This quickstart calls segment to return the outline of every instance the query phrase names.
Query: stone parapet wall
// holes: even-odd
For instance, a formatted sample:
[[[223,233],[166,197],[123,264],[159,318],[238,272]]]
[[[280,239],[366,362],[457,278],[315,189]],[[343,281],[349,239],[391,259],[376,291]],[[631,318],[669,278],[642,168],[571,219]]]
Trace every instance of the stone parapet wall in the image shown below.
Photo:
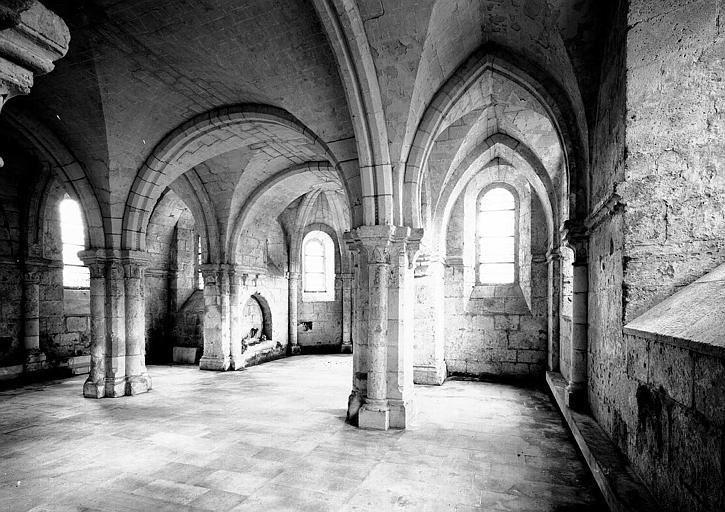
[[[623,414],[617,428],[619,434],[616,439],[640,476],[662,503],[668,503],[672,510],[704,511],[709,510],[722,510],[725,506],[725,389],[725,353],[719,356],[669,343],[641,334],[629,334],[625,327],[624,342],[627,349],[626,366],[621,369],[631,393],[631,411]]]

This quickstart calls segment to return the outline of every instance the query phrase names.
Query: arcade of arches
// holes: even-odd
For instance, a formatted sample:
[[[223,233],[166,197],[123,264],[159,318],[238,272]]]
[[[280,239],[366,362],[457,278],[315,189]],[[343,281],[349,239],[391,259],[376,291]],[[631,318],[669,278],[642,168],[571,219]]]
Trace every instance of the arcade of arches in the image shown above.
[[[6,384],[84,373],[83,396],[96,399],[160,393],[154,365],[196,365],[201,370],[231,372],[341,352],[351,363],[347,403],[346,422],[365,430],[416,429],[417,394],[462,379],[540,386],[551,394],[610,507],[701,511],[725,509],[725,346],[723,339],[725,260],[725,41],[723,0],[677,2],[568,0],[261,0],[194,2],[0,0],[0,376]]]

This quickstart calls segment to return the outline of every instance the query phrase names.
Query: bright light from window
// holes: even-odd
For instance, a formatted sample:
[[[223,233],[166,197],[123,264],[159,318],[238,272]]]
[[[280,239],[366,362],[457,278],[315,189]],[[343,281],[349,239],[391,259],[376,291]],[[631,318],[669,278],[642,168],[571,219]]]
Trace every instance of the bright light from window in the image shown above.
[[[78,252],[85,250],[85,231],[82,214],[78,203],[66,195],[60,204],[60,216],[63,265],[63,282],[65,287],[82,288],[90,287],[90,273],[78,256]]]
[[[480,200],[478,207],[478,273],[480,282],[488,284],[508,284],[515,282],[515,229],[516,225],[515,214],[516,205],[514,196],[507,190],[503,188],[494,188],[485,194]]]
[[[329,235],[321,231],[312,231],[306,235],[303,244],[303,299],[312,301],[317,300],[325,301],[334,300],[334,243]]]

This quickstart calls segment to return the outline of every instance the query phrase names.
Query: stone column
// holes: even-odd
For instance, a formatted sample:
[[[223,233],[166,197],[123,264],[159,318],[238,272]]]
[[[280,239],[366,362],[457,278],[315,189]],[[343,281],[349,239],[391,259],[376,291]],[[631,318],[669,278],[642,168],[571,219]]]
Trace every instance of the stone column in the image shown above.
[[[94,251],[85,251],[79,254],[90,272],[90,306],[91,320],[90,373],[84,384],[83,391],[84,396],[90,398],[103,398],[105,394],[106,360],[106,325],[105,310],[106,288],[106,260],[96,258]]]
[[[414,380],[416,384],[441,385],[446,380],[447,372],[444,357],[445,301],[444,278],[445,272],[444,259],[438,254],[420,255],[415,271],[415,295],[411,307],[415,318],[413,343],[414,349]]]
[[[352,328],[352,289],[353,273],[341,273],[342,287],[342,340],[341,353],[353,353],[353,348],[351,332]]]
[[[585,229],[577,226],[568,227],[565,236],[565,243],[574,251],[573,274],[573,297],[572,334],[570,354],[570,376],[565,395],[567,406],[575,410],[584,411],[587,406],[587,359],[588,337],[588,234]]]
[[[125,396],[126,390],[126,319],[125,296],[125,284],[123,264],[115,253],[107,260],[106,273],[106,294],[105,298],[106,320],[106,370],[105,397],[116,397]]]
[[[560,371],[560,342],[559,333],[561,285],[561,255],[558,247],[547,252],[546,259],[548,266],[548,363],[547,361],[548,370],[556,372]]]
[[[144,253],[134,252],[129,251],[124,254],[122,260],[125,278],[124,282],[125,300],[125,332],[126,336],[125,349],[126,386],[125,395],[135,395],[149,391],[152,387],[145,363],[145,291],[144,270],[148,263]]]
[[[40,279],[44,266],[41,262],[27,261],[25,264],[25,270],[23,274],[23,301],[24,323],[24,346],[25,354],[24,369],[27,373],[43,369],[46,358],[45,354],[40,350],[39,336],[40,330],[39,298],[40,294]]]
[[[298,343],[298,333],[297,329],[298,323],[298,311],[299,289],[299,273],[291,270],[288,274],[288,295],[289,299],[288,308],[288,349],[289,355],[297,355],[301,353],[301,349]]]
[[[368,300],[368,269],[365,251],[361,249],[359,241],[354,237],[354,233],[345,233],[345,242],[351,254],[353,277],[351,290],[352,300],[351,321],[351,336],[355,344],[353,352],[353,368],[352,389],[348,401],[347,421],[351,424],[357,426],[359,422],[359,412],[367,392],[368,344],[367,330]]]
[[[362,226],[354,231],[366,253],[368,270],[368,365],[367,394],[359,413],[358,425],[362,428],[385,430],[389,429],[389,408],[387,398],[387,368],[388,320],[388,288],[390,268],[390,246],[393,230],[393,226]]]
[[[204,291],[205,308],[204,327],[204,351],[200,363],[200,370],[227,371],[230,366],[230,336],[228,316],[229,302],[229,288],[228,273],[218,265],[208,264],[202,266],[202,274],[205,282]]]
[[[229,269],[230,291],[230,370],[242,370],[245,366],[245,361],[243,357],[242,348],[241,318],[242,310],[242,276],[240,272],[234,268]]]
[[[409,227],[396,227],[391,239],[390,258],[390,279],[388,285],[387,379],[387,396],[389,411],[389,428],[406,428],[413,415],[413,343],[415,288],[412,264],[416,258],[422,235],[422,230],[411,231]]]

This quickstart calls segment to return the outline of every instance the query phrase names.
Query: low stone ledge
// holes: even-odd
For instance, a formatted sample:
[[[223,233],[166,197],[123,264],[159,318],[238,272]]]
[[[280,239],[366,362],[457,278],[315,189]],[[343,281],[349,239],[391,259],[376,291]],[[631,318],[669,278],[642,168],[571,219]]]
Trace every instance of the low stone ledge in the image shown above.
[[[573,435],[578,446],[611,511],[619,512],[657,512],[660,508],[652,495],[633,471],[626,458],[592,417],[573,411],[566,406],[564,396],[566,382],[559,373],[547,372],[546,377],[547,383],[558,406]]]
[[[15,379],[22,375],[24,369],[23,365],[12,365],[14,366],[0,367],[0,381],[11,380]]]

